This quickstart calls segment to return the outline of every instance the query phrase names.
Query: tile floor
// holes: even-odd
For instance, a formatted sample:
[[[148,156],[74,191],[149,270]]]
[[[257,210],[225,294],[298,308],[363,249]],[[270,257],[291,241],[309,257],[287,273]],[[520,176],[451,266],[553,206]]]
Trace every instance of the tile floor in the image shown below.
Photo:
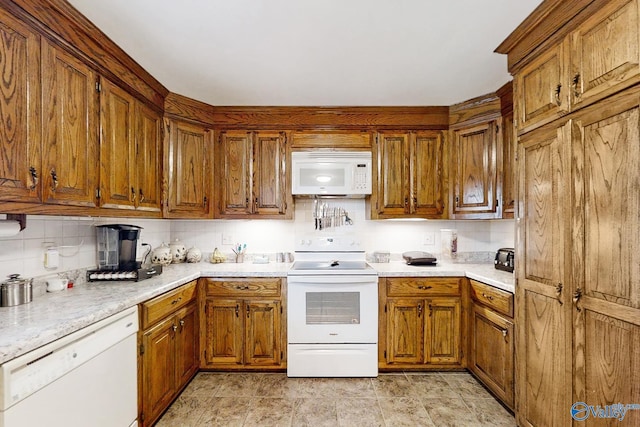
[[[289,378],[283,373],[214,373],[200,372],[158,422],[157,427],[206,426],[398,426],[515,426],[514,418],[469,373],[404,373],[382,374],[376,378]]]

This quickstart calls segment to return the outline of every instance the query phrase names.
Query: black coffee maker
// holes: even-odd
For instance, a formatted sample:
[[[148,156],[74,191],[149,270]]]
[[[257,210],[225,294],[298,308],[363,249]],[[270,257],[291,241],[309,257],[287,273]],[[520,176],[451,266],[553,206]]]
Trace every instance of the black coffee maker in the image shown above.
[[[124,224],[109,224],[96,226],[97,242],[98,269],[86,272],[88,281],[109,280],[140,280],[160,274],[163,266],[153,265],[149,268],[141,268],[141,262],[136,260],[138,242],[142,227]]]

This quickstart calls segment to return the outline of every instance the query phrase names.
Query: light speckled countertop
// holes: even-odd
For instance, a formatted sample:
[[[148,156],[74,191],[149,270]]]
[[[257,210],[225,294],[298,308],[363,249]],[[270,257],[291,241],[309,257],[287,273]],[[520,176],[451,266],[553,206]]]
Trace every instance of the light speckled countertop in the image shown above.
[[[162,275],[138,282],[96,282],[79,285],[67,290],[34,296],[32,303],[18,306],[0,308],[0,364],[121,311],[173,289],[199,277],[285,277],[292,264],[283,263],[255,264],[251,263],[237,264],[233,263],[213,264],[206,262],[192,264],[181,264],[165,267]],[[437,266],[416,267],[407,265],[403,262],[393,261],[389,263],[375,263],[371,264],[381,277],[418,276],[422,277],[437,276],[469,277],[511,292],[515,290],[513,274],[495,270],[492,264],[464,264],[439,262]]]

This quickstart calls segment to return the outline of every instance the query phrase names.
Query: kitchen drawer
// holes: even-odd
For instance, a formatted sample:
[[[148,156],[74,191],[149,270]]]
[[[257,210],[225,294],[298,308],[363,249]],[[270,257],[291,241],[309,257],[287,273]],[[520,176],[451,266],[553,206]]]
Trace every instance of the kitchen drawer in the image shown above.
[[[184,306],[196,298],[197,288],[197,281],[192,281],[172,291],[168,292],[141,304],[141,329],[145,329],[165,317],[172,314],[178,309]]]
[[[460,288],[461,278],[387,278],[387,295],[392,297],[397,296],[452,295],[460,295]]]
[[[513,318],[513,309],[514,303],[513,294],[486,284],[470,279],[470,289],[471,297],[476,301],[498,312]]]
[[[269,297],[276,297],[280,296],[281,278],[232,278],[227,280],[217,279],[203,279],[206,284],[206,295],[242,297],[248,296]]]

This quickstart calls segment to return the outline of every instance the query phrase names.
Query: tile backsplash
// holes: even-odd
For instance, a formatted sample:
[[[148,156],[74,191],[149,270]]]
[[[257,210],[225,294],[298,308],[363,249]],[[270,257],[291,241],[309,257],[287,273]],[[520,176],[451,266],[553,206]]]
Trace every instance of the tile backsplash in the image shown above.
[[[331,207],[340,207],[348,212],[354,224],[315,231],[311,199],[296,199],[294,220],[168,220],[156,219],[67,217],[28,215],[26,229],[12,237],[0,237],[0,282],[9,274],[18,273],[25,277],[34,277],[59,274],[69,270],[96,267],[96,246],[95,225],[114,223],[132,224],[143,227],[140,241],[155,246],[179,238],[188,248],[194,246],[200,248],[206,258],[217,246],[223,253],[230,254],[234,243],[247,243],[247,254],[269,254],[293,251],[297,236],[312,234],[356,234],[367,252],[384,251],[396,254],[411,250],[417,250],[441,254],[441,229],[456,229],[458,237],[458,253],[483,252],[494,252],[501,247],[512,247],[514,243],[514,220],[472,221],[420,221],[400,220],[374,221],[366,220],[365,201],[361,199],[328,199],[323,201]],[[49,270],[44,267],[44,256],[46,247],[56,246],[60,254],[58,268]],[[139,247],[138,258],[142,256],[143,250]]]

